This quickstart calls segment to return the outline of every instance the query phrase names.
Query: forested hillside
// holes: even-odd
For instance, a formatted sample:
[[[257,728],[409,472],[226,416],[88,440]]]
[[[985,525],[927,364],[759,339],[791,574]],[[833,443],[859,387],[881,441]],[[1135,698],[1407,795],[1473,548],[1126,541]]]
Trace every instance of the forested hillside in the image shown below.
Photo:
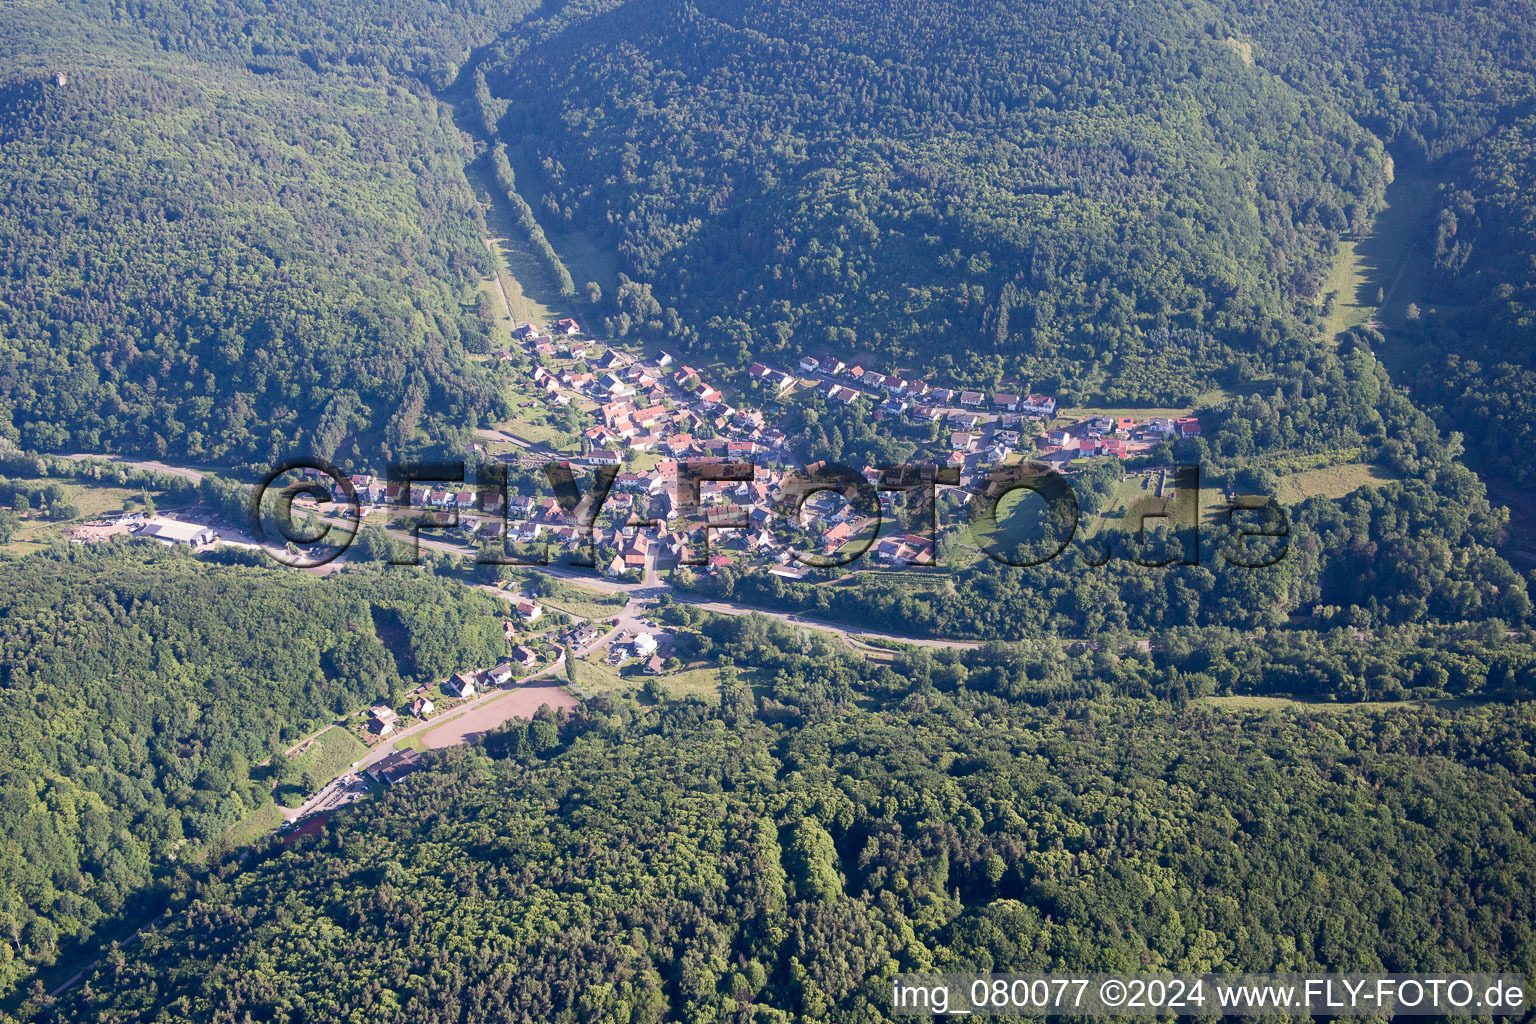
[[[180,893],[172,919],[132,950],[113,954],[81,989],[37,1016],[68,1021],[341,1020],[418,1021],[875,1021],[888,1019],[890,978],[897,970],[1529,970],[1533,969],[1532,721],[1528,707],[1249,710],[1162,697],[1185,656],[1065,659],[1047,652],[917,653],[877,669],[825,639],[740,619],[705,623],[718,651],[751,670],[727,670],[720,706],[591,702],[577,719],[512,724],[479,749],[451,755],[362,814],[336,816],[321,838],[257,858],[244,872]],[[1076,680],[1080,695],[1035,707],[1031,698]]]
[[[1531,453],[1536,440],[1536,267],[1531,258],[1536,249],[1536,119],[1527,116],[1497,129],[1450,163],[1447,181],[1440,187],[1435,220],[1418,240],[1431,264],[1430,289],[1403,333],[1406,350],[1399,355],[1416,394],[1424,403],[1438,405],[1443,425],[1466,433],[1469,459],[1474,466],[1523,487],[1531,482],[1536,465]]]
[[[467,298],[486,257],[463,166],[470,155],[430,90],[448,88],[539,172],[520,183],[539,225],[580,231],[616,251],[623,279],[604,305],[605,327],[739,358],[828,348],[985,383],[1006,375],[1070,399],[1189,404],[1245,364],[1265,372],[1295,356],[1339,238],[1367,229],[1391,171],[1384,145],[1414,161],[1453,155],[1532,102],[1529,28],[1517,2],[1484,10],[1367,2],[1188,8],[915,0],[878,13],[839,3],[632,2],[552,5],[394,0],[381,9],[240,2],[195,9],[168,3],[20,8],[4,39],[0,236],[8,273],[0,297],[0,429],[28,448],[119,450],[240,464],[306,449],[372,464],[420,448],[456,447],[466,429],[507,411],[465,355],[487,350],[487,328]]]
[[[641,0],[582,20],[568,14],[515,33],[485,76],[492,92],[510,103],[501,130],[541,163],[548,180],[541,217],[603,233],[634,282],[613,318],[617,331],[694,332],[719,353],[781,355],[823,346],[984,378],[1007,369],[1049,390],[1143,401],[1190,401],[1236,351],[1270,352],[1280,342],[1270,323],[1300,297],[1314,296],[1339,233],[1363,227],[1380,195],[1386,168],[1380,144],[1335,109],[1249,66],[1227,41],[1187,12],[1083,4],[907,3],[872,12],[862,5],[782,3],[722,4]]]
[[[288,570],[208,565],[144,542],[129,551],[83,551],[0,562],[0,933],[0,993],[89,934],[103,919],[152,906],[170,871],[195,864],[229,827],[269,798],[271,783],[252,779],[251,768],[337,716],[400,690],[404,682],[437,679],[465,666],[491,664],[506,650],[496,609],[485,595],[400,569],[391,574],[351,570],[324,580]]]
[[[1449,4],[1433,0],[1279,0],[1258,5],[1233,1],[1214,6],[1223,16],[1213,29],[1230,35],[1256,62],[1309,94],[1330,97],[1410,163],[1438,160],[1476,141],[1529,106],[1536,97],[1536,32],[1526,0],[1498,0],[1477,4]]]
[[[380,3],[244,0],[11,3],[0,31],[0,458],[9,527],[98,483],[145,488],[152,472],[37,457],[82,450],[214,467],[156,490],[238,521],[249,468],[312,452],[361,471],[414,455],[464,456],[473,431],[523,411],[541,437],[578,438],[593,397],[561,393],[559,421],[483,359],[507,333],[476,300],[490,265],[471,164],[530,262],[599,342],[678,353],[739,402],[732,368],[826,354],[951,385],[1056,395],[1065,419],[1198,417],[1135,457],[1075,462],[1086,531],[1061,558],[1022,568],[977,555],[978,509],[951,492],[938,569],[796,581],[726,565],[667,579],[678,591],[966,643],[903,649],[664,603],[655,609],[701,699],[656,687],[507,726],[331,819],[317,837],[227,848],[272,794],[262,763],[339,714],[506,652],[500,603],[464,584],[486,578],[438,549],[424,570],[382,566],[384,528],[368,526],[352,563],[325,577],[269,568],[249,552],[192,556],[138,541],[0,557],[0,1019],[31,1021],[859,1022],[884,1021],[896,970],[1536,970],[1535,576],[1511,565],[1511,521],[1476,474],[1529,486],[1536,438],[1536,11],[1529,0],[1294,0],[1149,4],[1123,0],[384,0]],[[1351,483],[1290,492],[1285,559],[1259,568],[1228,565],[1242,524],[1203,520],[1200,564],[1136,565],[1131,556],[1186,555],[1160,526],[1086,534],[1088,513],[1153,507],[1148,488],[1119,505],[1128,469],[1200,464],[1206,510],[1322,470]],[[746,393],[800,459],[876,465],[935,454],[938,427],[759,383]],[[1361,257],[1394,178],[1407,168],[1433,198],[1427,219],[1402,231],[1415,301],[1389,306]],[[109,949],[56,1001],[43,990],[161,910],[171,913],[126,949]],[[1380,296],[1337,326],[1340,279]],[[994,555],[1024,557],[1043,542],[999,533]],[[512,477],[526,495],[549,493],[530,459]],[[697,440],[739,436],[707,408]],[[579,668],[619,688],[597,650]]]
[[[228,465],[268,463],[279,453],[313,451],[369,463],[452,442],[503,402],[465,357],[488,349],[487,330],[469,299],[486,257],[480,218],[462,169],[470,156],[448,113],[420,79],[390,74],[452,70],[478,20],[448,4],[400,3],[391,11],[233,4],[194,10],[178,3],[137,6],[132,18],[104,3],[62,13],[34,4],[15,12],[0,47],[9,62],[0,84],[0,431],[26,448],[131,452]]]

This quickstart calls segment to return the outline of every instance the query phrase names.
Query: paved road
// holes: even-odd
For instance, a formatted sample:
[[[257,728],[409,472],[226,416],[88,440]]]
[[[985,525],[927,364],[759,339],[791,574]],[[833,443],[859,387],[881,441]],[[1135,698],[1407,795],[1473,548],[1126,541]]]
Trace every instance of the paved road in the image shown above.
[[[763,608],[736,602],[706,599],[677,591],[659,579],[653,565],[647,565],[646,581],[638,584],[614,581],[582,570],[556,566],[527,566],[530,570],[573,581],[591,589],[609,593],[627,593],[631,598],[620,618],[636,618],[630,612],[636,602],[653,603],[669,593],[673,601],[722,614],[759,614],[800,627],[833,633],[853,641],[882,640],[929,647],[971,649],[983,646],[982,642],[936,638],[915,637],[898,633],[836,623],[797,613]]]
[[[184,467],[173,466],[157,461],[141,461],[128,459],[115,455],[105,455],[85,453],[75,453],[64,457],[76,461],[97,461],[115,463],[130,467],[176,476],[196,482],[200,482],[206,474],[200,471]]]
[[[653,560],[648,560],[644,581],[638,584],[620,582],[604,577],[591,570],[555,565],[526,567],[530,570],[573,582],[599,592],[629,594],[632,600],[654,601],[665,593],[670,593],[675,601],[723,614],[758,613],[796,626],[833,633],[853,641],[881,640],[931,647],[970,649],[982,646],[980,642],[916,637],[891,632],[844,625],[794,613],[761,608],[730,601],[713,601],[694,597],[675,591],[658,577]],[[132,461],[109,456],[73,455],[75,459],[101,458],[155,471],[175,473],[190,479],[202,479],[202,472],[153,461]],[[462,545],[431,539],[429,532],[419,538],[423,547],[463,556],[468,553]],[[626,614],[630,609],[620,613],[622,627],[633,628],[634,617]],[[249,539],[239,535],[237,542],[251,543]],[[236,534],[231,530],[220,533]]]

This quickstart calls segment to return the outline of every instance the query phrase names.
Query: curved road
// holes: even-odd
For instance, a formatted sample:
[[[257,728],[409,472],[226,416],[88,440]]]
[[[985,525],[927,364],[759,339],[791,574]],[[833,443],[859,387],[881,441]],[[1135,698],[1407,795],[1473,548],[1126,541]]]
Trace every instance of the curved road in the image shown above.
[[[698,598],[674,591],[656,575],[654,564],[648,564],[645,583],[635,584],[618,582],[598,575],[593,571],[554,565],[525,567],[531,570],[572,582],[599,592],[629,594],[632,604],[636,601],[654,601],[664,593],[672,593],[673,600],[721,614],[759,614],[799,627],[834,633],[852,642],[876,640],[930,647],[972,649],[983,646],[981,642],[919,637],[841,624],[796,613],[762,608],[735,602]],[[200,481],[204,472],[188,468],[172,466],[156,461],[136,461],[114,456],[76,454],[67,457],[77,460],[97,459],[179,476]],[[419,538],[423,547],[463,556],[468,554],[464,546],[431,539],[429,530]]]
[[[146,461],[128,459],[117,455],[104,455],[85,453],[77,453],[63,456],[73,461],[97,461],[113,463],[179,477],[199,483],[206,474],[202,471],[188,468],[169,465],[162,462],[152,460]]]

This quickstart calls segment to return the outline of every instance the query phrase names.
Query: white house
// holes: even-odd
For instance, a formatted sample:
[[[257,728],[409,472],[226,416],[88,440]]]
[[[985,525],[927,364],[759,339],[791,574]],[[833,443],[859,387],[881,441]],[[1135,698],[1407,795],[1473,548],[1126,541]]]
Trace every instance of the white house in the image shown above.
[[[475,683],[471,677],[463,673],[455,673],[443,686],[444,691],[456,697],[464,698],[474,696],[477,691]]]
[[[379,704],[370,709],[371,727],[374,732],[381,736],[387,735],[393,732],[398,717],[395,711],[387,705]]]

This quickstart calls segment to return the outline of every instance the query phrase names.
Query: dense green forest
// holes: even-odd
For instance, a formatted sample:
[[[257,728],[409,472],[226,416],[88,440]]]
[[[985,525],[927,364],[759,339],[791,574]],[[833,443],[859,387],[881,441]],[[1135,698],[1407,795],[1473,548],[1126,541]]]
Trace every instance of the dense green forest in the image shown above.
[[[1462,431],[1473,466],[1520,483],[1530,474],[1531,313],[1530,112],[1536,93],[1528,3],[1467,6],[1422,2],[1210,4],[1179,8],[1063,3],[1012,5],[982,0],[917,0],[878,12],[839,2],[714,3],[637,0],[550,8],[501,37],[477,74],[482,121],[521,146],[543,180],[522,183],[543,223],[595,234],[618,250],[624,290],[607,301],[609,329],[694,342],[730,360],[828,351],[987,384],[1016,379],[1074,402],[1191,403],[1207,389],[1276,376],[1287,386],[1296,359],[1315,360],[1320,289],[1340,242],[1370,231],[1396,162],[1442,185],[1438,222],[1417,226],[1411,244],[1435,269],[1387,361],[1446,431]],[[1329,387],[1314,402],[1320,409],[1353,400]],[[1381,336],[1361,330],[1355,341],[1383,352]],[[900,444],[876,431],[867,448]],[[1284,454],[1275,437],[1263,454]]]
[[[1379,484],[1290,506],[1287,558],[1261,570],[1229,565],[1233,528],[1204,523],[1200,566],[1141,567],[1128,556],[1173,550],[1177,538],[1155,526],[1145,549],[1111,530],[1032,568],[991,561],[813,585],[732,570],[677,575],[683,589],[887,629],[984,641],[969,648],[855,652],[836,638],[677,605],[662,611],[685,659],[721,667],[711,699],[590,698],[576,712],[511,724],[292,845],[229,850],[228,834],[271,796],[262,762],[338,714],[505,651],[498,606],[444,553],[422,570],[383,566],[384,531],[365,529],[355,563],[321,579],[226,551],[197,558],[141,542],[0,559],[0,1010],[30,1021],[879,1021],[888,982],[897,969],[1512,970],[1533,974],[1533,582],[1504,559],[1512,524],[1474,471],[1523,487],[1535,474],[1536,22],[1529,0],[1146,4],[1076,0],[744,0],[387,0],[13,3],[0,50],[0,505],[66,518],[65,478],[156,488],[240,521],[242,469],[309,452],[361,469],[416,455],[461,456],[474,428],[507,418],[518,396],[485,364],[494,325],[477,307],[487,232],[465,166],[484,168],[558,293],[572,299],[589,263],[616,254],[612,285],[584,290],[594,332],[732,366],[823,353],[993,390],[1006,380],[1079,405],[1200,407],[1201,437],[1157,446],[1144,464],[1200,463],[1209,491],[1270,494],[1295,467],[1369,461]],[[1395,173],[1434,183],[1429,219],[1406,233],[1424,273],[1401,320],[1329,334],[1325,292],[1340,244],[1371,233]],[[804,459],[896,464],[936,443],[934,434],[806,396],[781,422]],[[170,915],[54,1001],[37,972],[79,963],[165,907]],[[113,452],[219,467],[200,483],[34,453]],[[1125,468],[1106,460],[1079,476],[1086,513],[1108,502]],[[954,555],[978,525],[959,516],[940,541]],[[1001,553],[1021,558],[1041,542],[1007,537]]]
[[[424,448],[457,448],[468,428],[505,412],[504,397],[465,357],[488,348],[487,326],[465,298],[486,257],[463,166],[472,156],[433,89],[477,110],[487,143],[514,141],[539,173],[510,194],[536,250],[566,294],[576,286],[539,225],[585,232],[618,251],[620,284],[606,299],[607,327],[739,357],[832,348],[986,383],[1008,374],[1071,399],[1189,403],[1212,386],[1275,370],[1306,346],[1312,307],[1339,239],[1366,231],[1391,173],[1391,158],[1444,161],[1472,146],[1520,152],[1492,128],[1533,99],[1528,30],[1512,4],[1477,10],[1371,2],[1159,9],[1063,3],[1019,7],[988,0],[915,0],[879,14],[837,3],[488,3],[393,0],[381,9],[239,2],[193,9],[179,4],[24,6],[7,29],[0,234],[9,271],[0,290],[0,430],[29,448],[124,450],[217,463],[256,463],[298,449],[370,464]],[[1451,369],[1466,399],[1453,413],[1503,426],[1520,364]],[[1479,275],[1486,293],[1502,285],[1504,268]],[[1492,158],[1474,154],[1464,175],[1475,178]],[[1470,180],[1447,210],[1481,193]]]
[[[1465,433],[1470,464],[1520,486],[1529,485],[1536,470],[1532,455],[1536,434],[1536,264],[1536,209],[1531,198],[1536,187],[1536,120],[1527,115],[1497,129],[1449,162],[1447,179],[1440,187],[1435,218],[1416,241],[1431,266],[1425,299],[1415,305],[1397,348],[1378,335],[1374,340],[1389,361],[1401,364],[1418,400],[1437,408],[1442,426]]]
[[[324,579],[286,570],[210,565],[144,540],[125,550],[69,550],[0,562],[0,946],[0,992],[120,914],[144,916],[175,869],[196,865],[228,829],[269,797],[272,782],[251,769],[321,725],[414,682],[439,678],[466,666],[492,664],[505,650],[497,610],[485,595],[405,569],[386,574],[355,569]]]
[[[663,305],[678,309],[686,332],[727,357],[786,354],[826,346],[980,378],[1004,368],[1067,395],[1098,393],[1114,399],[1190,401],[1237,351],[1270,351],[1278,342],[1270,322],[1298,298],[1315,295],[1340,232],[1364,227],[1384,185],[1387,164],[1380,143],[1336,110],[1248,66],[1189,12],[1070,3],[1032,5],[911,2],[871,12],[861,5],[791,3],[717,4],[641,0],[583,19],[569,13],[532,23],[500,44],[505,57],[485,74],[491,92],[508,103],[500,129],[534,148],[547,177],[541,216],[602,233],[618,248],[622,272],[652,290],[616,310],[615,329],[666,330]]]
[[[1230,674],[1210,651],[1068,657],[1047,647],[910,653],[883,667],[853,657],[836,642],[753,619],[705,619],[697,642],[727,660],[719,704],[591,700],[577,716],[509,724],[482,747],[453,753],[362,812],[336,815],[323,835],[177,890],[170,919],[132,948],[114,953],[63,1001],[34,1000],[22,1016],[65,1021],[371,1020],[386,1021],[876,1021],[888,1019],[889,980],[896,970],[1526,970],[1536,967],[1530,705],[1248,708],[1188,700],[1184,665],[1197,658],[1238,686],[1269,668],[1263,648],[1239,644]],[[1465,666],[1474,676],[1513,656],[1528,687],[1531,652],[1498,641],[1465,645]],[[1353,659],[1381,685],[1412,683],[1413,665],[1392,657]],[[1313,651],[1317,670],[1350,662],[1342,635],[1336,652]]]
[[[1528,2],[1503,0],[1471,5],[1442,3],[1437,0],[1351,0],[1347,4],[1322,0],[1277,0],[1266,4],[1221,3],[1224,21],[1213,29],[1246,46],[1254,62],[1310,94],[1331,97],[1408,162],[1432,161],[1465,147],[1528,106],[1536,96],[1536,41]]]
[[[450,5],[401,3],[393,11],[328,11],[236,3],[198,12],[176,3],[139,4],[130,19],[110,5],[87,5],[54,19],[51,5],[25,5],[0,41],[8,65],[0,87],[0,433],[32,449],[134,452],[218,464],[261,464],[297,450],[372,465],[425,448],[450,445],[506,401],[465,357],[489,350],[488,329],[469,300],[486,261],[483,226],[463,168],[470,155],[448,112],[412,74],[463,54],[466,29]],[[412,26],[458,25],[442,38],[418,35]]]

